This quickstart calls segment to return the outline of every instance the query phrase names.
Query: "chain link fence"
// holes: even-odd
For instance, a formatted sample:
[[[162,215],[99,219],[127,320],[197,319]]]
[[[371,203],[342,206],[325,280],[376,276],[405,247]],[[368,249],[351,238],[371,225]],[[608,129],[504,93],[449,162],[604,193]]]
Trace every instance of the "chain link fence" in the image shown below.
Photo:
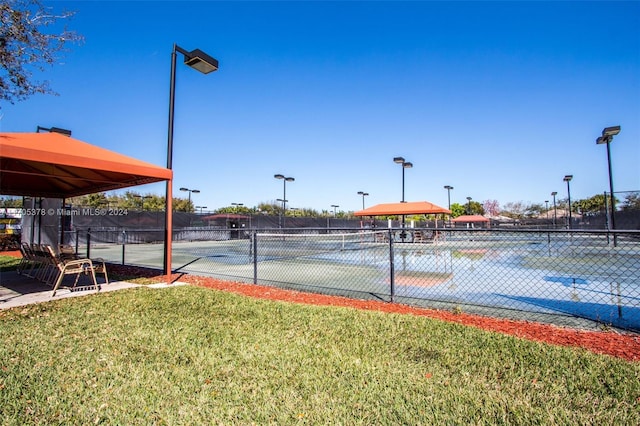
[[[578,327],[609,326],[640,332],[640,231],[621,231],[614,234],[605,231],[458,229],[445,228],[333,229],[322,228],[280,229],[220,229],[184,228],[174,232],[172,267],[174,271],[303,291],[383,301],[509,318],[539,321]],[[162,268],[162,230],[119,231],[102,229],[77,234],[78,251],[116,263]]]

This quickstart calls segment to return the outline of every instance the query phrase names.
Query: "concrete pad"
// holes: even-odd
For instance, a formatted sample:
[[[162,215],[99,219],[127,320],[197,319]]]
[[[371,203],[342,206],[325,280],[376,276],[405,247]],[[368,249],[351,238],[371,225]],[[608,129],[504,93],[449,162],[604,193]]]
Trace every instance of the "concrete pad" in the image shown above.
[[[108,284],[100,284],[100,289],[96,290],[93,286],[79,286],[73,290],[68,287],[61,287],[58,289],[55,297],[51,297],[52,291],[51,287],[33,278],[18,274],[14,271],[10,271],[0,273],[0,309],[5,309],[33,304],[74,297],[79,297],[102,292],[115,291],[128,288],[138,287],[141,285],[123,281],[115,281]]]

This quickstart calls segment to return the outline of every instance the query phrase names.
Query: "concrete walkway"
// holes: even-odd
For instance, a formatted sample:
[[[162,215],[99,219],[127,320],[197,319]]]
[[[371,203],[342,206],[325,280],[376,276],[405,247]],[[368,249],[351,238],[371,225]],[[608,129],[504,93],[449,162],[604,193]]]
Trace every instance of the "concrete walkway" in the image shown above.
[[[61,286],[58,290],[55,297],[51,298],[52,288],[35,279],[22,275],[18,275],[16,271],[0,272],[0,309],[5,309],[73,297],[78,297],[101,292],[114,291],[128,288],[139,287],[139,285],[123,281],[115,281],[108,284],[102,284],[100,290],[95,290],[92,286],[88,287],[79,285],[73,292],[67,287]]]

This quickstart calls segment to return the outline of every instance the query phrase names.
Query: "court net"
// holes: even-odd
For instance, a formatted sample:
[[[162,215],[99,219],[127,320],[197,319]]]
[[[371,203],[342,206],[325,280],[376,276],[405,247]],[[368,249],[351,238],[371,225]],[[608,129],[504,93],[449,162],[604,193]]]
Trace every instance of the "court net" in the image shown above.
[[[298,234],[288,233],[261,233],[259,232],[255,234],[257,255],[271,256],[310,255],[320,253],[368,249],[384,243],[388,241],[388,231],[383,231],[363,231],[347,233],[309,234],[302,233]]]

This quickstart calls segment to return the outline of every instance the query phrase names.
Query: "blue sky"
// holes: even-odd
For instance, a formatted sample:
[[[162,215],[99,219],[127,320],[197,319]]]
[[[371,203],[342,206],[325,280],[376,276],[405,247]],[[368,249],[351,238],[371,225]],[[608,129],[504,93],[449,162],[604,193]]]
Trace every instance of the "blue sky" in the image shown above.
[[[236,203],[252,206],[283,197],[283,182],[272,177],[278,173],[296,178],[286,186],[289,206],[312,209],[353,211],[363,207],[358,191],[369,192],[365,205],[401,201],[402,168],[391,160],[400,155],[415,166],[405,171],[405,199],[447,205],[446,185],[452,185],[451,202],[494,200],[544,204],[553,190],[566,199],[565,174],[573,174],[571,200],[593,196],[609,190],[606,148],[594,142],[604,127],[618,125],[623,129],[611,145],[615,191],[640,190],[640,2],[280,2],[58,1],[45,3],[57,10],[66,9],[78,12],[68,25],[86,38],[83,44],[74,45],[59,64],[34,77],[49,81],[60,96],[36,96],[14,105],[2,104],[1,132],[35,131],[36,126],[71,128],[73,137],[159,165],[166,165],[168,106],[171,50],[174,42],[186,50],[198,48],[220,60],[220,70],[206,76],[184,65],[178,55],[173,165],[175,195],[185,197],[179,186],[202,190],[193,196],[194,203],[214,209]],[[141,193],[165,193],[162,184],[133,188]]]

